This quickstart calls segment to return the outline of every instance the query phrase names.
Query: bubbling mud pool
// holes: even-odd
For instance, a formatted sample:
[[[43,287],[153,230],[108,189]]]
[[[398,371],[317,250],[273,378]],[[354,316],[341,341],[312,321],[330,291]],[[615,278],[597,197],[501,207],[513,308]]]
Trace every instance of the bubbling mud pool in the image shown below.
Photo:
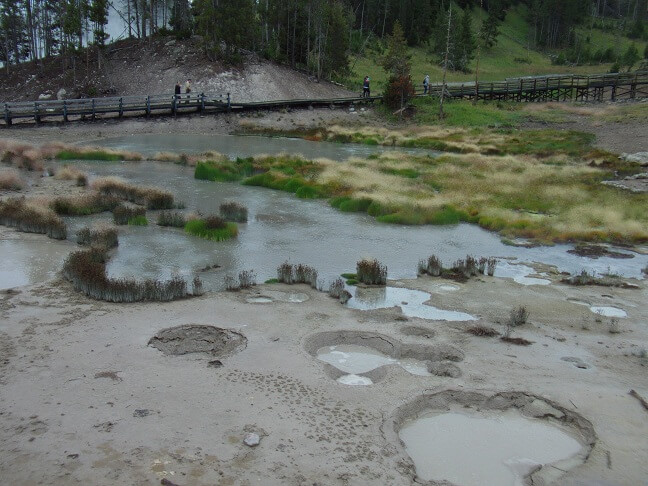
[[[458,485],[465,486],[499,485],[504,486],[522,486],[526,475],[539,465],[549,464],[569,458],[583,449],[580,443],[561,429],[541,420],[526,418],[514,410],[509,411],[497,414],[431,413],[425,414],[407,423],[401,428],[399,435],[415,465],[418,477],[425,480],[446,480]]]

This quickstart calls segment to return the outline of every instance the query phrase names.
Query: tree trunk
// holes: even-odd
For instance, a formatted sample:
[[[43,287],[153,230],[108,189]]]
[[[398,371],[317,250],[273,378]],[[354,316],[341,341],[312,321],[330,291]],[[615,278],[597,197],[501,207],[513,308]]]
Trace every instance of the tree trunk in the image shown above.
[[[451,15],[452,13],[452,4],[450,4],[448,11],[448,22],[446,43],[446,47],[444,59],[442,89],[440,98],[439,117],[442,120],[445,116],[443,109],[443,106],[446,89],[446,81],[447,71],[448,59],[450,44]]]

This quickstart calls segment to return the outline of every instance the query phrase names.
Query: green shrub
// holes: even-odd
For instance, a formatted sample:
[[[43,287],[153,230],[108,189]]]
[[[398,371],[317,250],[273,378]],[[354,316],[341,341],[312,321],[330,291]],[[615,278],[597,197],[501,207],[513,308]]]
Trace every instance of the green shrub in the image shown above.
[[[215,241],[222,241],[236,237],[238,234],[238,226],[234,223],[225,223],[225,226],[221,228],[208,228],[207,222],[203,219],[196,219],[186,223],[185,227],[185,231],[190,234]]]
[[[147,216],[141,215],[130,218],[127,223],[127,224],[131,226],[146,226],[148,225],[148,221],[146,217]]]

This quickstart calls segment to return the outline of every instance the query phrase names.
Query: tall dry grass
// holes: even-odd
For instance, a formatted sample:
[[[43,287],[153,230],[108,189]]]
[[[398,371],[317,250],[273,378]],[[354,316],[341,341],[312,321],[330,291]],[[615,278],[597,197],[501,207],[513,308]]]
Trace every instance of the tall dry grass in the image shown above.
[[[88,176],[85,172],[80,170],[75,167],[67,165],[62,166],[64,167],[58,169],[55,175],[55,179],[60,180],[68,180],[75,181],[77,186],[87,186],[88,182]]]
[[[61,218],[49,208],[26,201],[24,198],[12,198],[0,202],[0,224],[11,227],[23,232],[45,234],[49,237],[55,239],[66,239],[67,235],[67,230],[65,224]]]
[[[172,209],[174,206],[174,195],[168,191],[156,187],[148,186],[141,186],[129,183],[121,178],[115,177],[102,177],[94,180],[91,185],[92,188],[103,194],[132,202],[140,205],[145,206],[149,209]]]
[[[0,172],[0,190],[18,191],[24,188],[25,184],[17,170],[8,170]]]

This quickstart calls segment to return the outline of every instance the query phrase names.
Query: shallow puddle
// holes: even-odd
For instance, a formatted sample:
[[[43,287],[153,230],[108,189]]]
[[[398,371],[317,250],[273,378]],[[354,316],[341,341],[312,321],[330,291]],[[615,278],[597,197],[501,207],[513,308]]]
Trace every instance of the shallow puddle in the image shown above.
[[[32,284],[52,279],[61,268],[67,255],[74,247],[67,242],[61,242],[50,240],[43,236],[42,239],[32,239],[32,234],[23,239],[4,239],[0,241],[0,289],[4,289]]]
[[[420,376],[431,376],[427,369],[427,365],[423,362],[413,359],[408,359],[398,360],[385,355],[374,349],[368,347],[356,345],[337,345],[323,347],[317,351],[317,358],[350,375],[355,375],[365,373],[385,365],[395,364],[400,366],[407,371],[412,374]]]
[[[341,384],[353,386],[367,386],[373,384],[373,382],[370,378],[353,374],[344,375],[339,377],[336,381]]]
[[[590,309],[593,313],[606,317],[610,317],[623,318],[627,317],[627,313],[622,309],[616,307],[606,306],[591,306]]]
[[[261,297],[251,297],[246,299],[246,302],[249,303],[262,304],[271,303],[274,301],[270,298],[268,297],[259,296]]]
[[[418,317],[423,319],[451,321],[467,321],[476,320],[476,317],[466,313],[440,309],[424,303],[430,299],[430,294],[422,291],[393,287],[371,288],[351,287],[352,298],[348,301],[347,306],[355,309],[366,310],[399,306],[402,310],[403,314],[409,317]]]
[[[543,421],[526,418],[513,411],[495,415],[467,415],[460,413],[427,414],[410,422],[401,428],[399,435],[415,465],[418,476],[424,480],[446,480],[461,486],[497,485],[502,486],[523,486],[524,477],[537,465],[553,463],[572,456],[581,450],[581,444],[562,430]]]
[[[537,272],[531,267],[521,264],[513,264],[505,260],[499,260],[493,276],[500,277],[511,278],[516,282],[522,285],[549,285],[552,281],[546,279],[528,276]]]

